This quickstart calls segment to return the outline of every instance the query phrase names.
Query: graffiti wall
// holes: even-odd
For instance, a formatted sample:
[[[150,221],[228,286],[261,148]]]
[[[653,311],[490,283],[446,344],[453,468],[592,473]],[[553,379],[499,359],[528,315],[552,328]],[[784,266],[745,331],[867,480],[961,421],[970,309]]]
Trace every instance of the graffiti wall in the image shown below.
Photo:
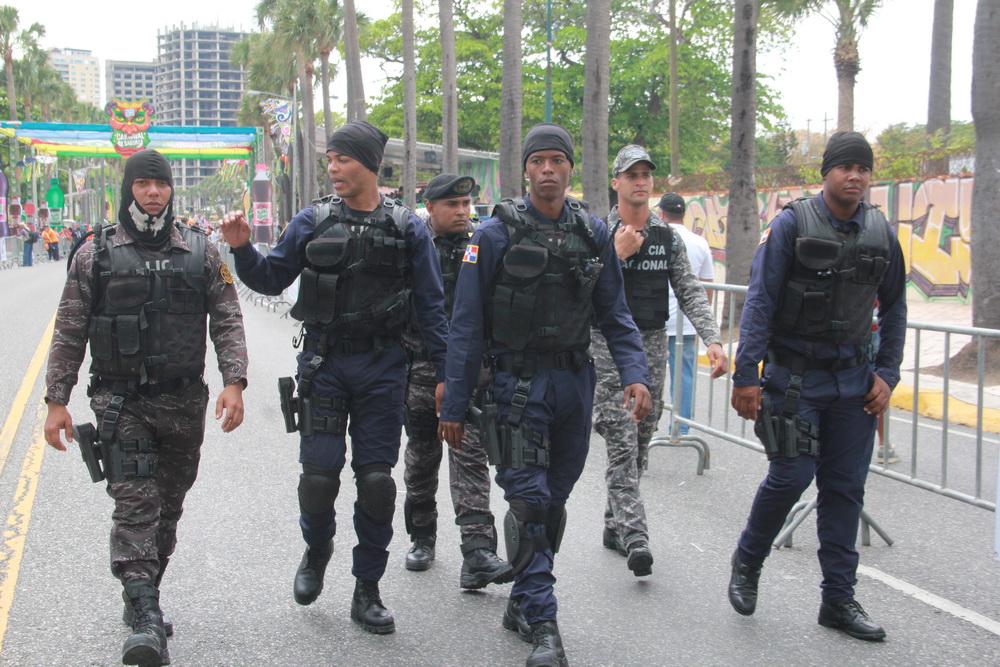
[[[968,302],[970,295],[970,224],[973,176],[922,181],[885,182],[872,185],[868,201],[879,206],[896,230],[905,257],[909,284],[928,299],[946,299]],[[728,193],[685,195],[688,204],[685,225],[708,240],[716,266],[717,281],[724,279]],[[822,187],[816,186],[759,191],[761,230],[780,212],[786,203],[798,197],[816,194]]]

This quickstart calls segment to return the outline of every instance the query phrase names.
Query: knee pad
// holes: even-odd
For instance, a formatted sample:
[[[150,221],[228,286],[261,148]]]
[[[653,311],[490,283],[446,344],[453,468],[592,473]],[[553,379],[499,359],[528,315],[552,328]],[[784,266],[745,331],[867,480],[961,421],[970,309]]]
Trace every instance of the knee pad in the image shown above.
[[[550,507],[546,514],[546,536],[553,553],[558,553],[562,540],[567,520],[567,512],[565,506]]]
[[[504,519],[504,533],[507,558],[515,575],[526,569],[536,551],[543,551],[550,546],[547,538],[544,532],[537,535],[528,535],[525,524],[529,523],[546,525],[546,510],[532,506],[520,500],[511,500],[510,507]]]
[[[391,474],[391,467],[386,464],[376,464],[360,468],[356,473],[356,481],[358,492],[358,502],[361,510],[373,523],[382,524],[389,523],[392,519],[394,513],[396,490],[396,486]]]
[[[306,465],[300,477],[298,488],[298,495],[300,507],[303,512],[311,514],[318,514],[330,509],[338,495],[340,486],[340,470],[325,470]]]

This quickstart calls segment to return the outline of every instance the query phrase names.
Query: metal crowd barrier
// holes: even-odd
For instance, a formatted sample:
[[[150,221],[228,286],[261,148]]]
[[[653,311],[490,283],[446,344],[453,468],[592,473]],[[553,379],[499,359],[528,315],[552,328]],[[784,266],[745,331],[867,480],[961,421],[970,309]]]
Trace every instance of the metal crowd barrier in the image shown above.
[[[9,236],[0,238],[3,248],[3,254],[0,258],[0,269],[4,269],[17,268],[23,266],[23,259],[24,245],[22,239],[18,236]],[[43,263],[49,261],[47,252],[44,247],[44,242],[40,240],[34,244],[32,255],[33,257],[33,264]]]
[[[991,422],[995,430],[998,413],[986,405],[991,400],[1000,408],[1000,397],[986,396],[986,341],[1000,339],[1000,330],[911,321],[907,322],[907,345],[902,366],[901,381],[894,392],[893,404],[884,416],[884,442],[891,443],[902,459],[892,470],[889,462],[870,464],[870,472],[996,513],[996,497],[1000,483],[999,438],[984,428]],[[713,381],[697,365],[692,389],[693,414],[690,420],[673,413],[673,406],[681,404],[680,362],[675,364],[674,395],[665,397],[664,408],[673,414],[669,434],[655,437],[650,447],[691,447],[698,451],[697,475],[710,468],[711,457],[707,436],[713,437],[763,453],[763,448],[753,433],[752,424],[739,418],[728,402],[732,388],[731,374]],[[966,343],[974,343],[979,356],[975,382],[961,382],[951,377],[951,357]],[[815,505],[803,500],[790,514],[785,529],[775,543],[790,545],[791,533]],[[747,287],[703,282],[704,287],[717,293],[712,306],[717,318],[726,300],[722,296],[745,294]],[[940,350],[939,376],[922,370],[921,350]],[[735,358],[737,332],[730,327],[724,334],[723,344],[731,364]],[[891,540],[869,516],[862,516],[862,542],[867,544],[869,526],[891,544]],[[727,322],[735,319],[735,299],[729,298]],[[676,336],[675,361],[682,358],[682,336]],[[995,485],[984,485],[984,477],[991,474],[996,467]],[[1000,514],[997,518],[997,550],[1000,555]],[[680,321],[667,323],[669,334]],[[681,424],[689,427],[687,436],[680,433]]]

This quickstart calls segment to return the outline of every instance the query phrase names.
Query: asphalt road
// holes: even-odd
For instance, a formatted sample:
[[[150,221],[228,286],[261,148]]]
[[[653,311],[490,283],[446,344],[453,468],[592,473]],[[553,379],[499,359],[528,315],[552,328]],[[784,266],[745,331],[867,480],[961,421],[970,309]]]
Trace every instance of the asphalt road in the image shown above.
[[[862,548],[857,598],[889,634],[882,644],[861,642],[816,624],[820,581],[813,516],[795,534],[794,546],[776,551],[765,565],[757,614],[745,619],[731,609],[725,597],[730,555],[767,462],[756,452],[710,437],[711,468],[698,477],[693,449],[655,448],[643,484],[655,561],[651,578],[633,578],[621,557],[600,546],[604,495],[602,439],[594,437],[589,463],[569,503],[569,523],[556,566],[560,626],[572,665],[1000,665],[1000,562],[994,560],[994,514],[875,474],[869,478],[867,509],[896,542],[891,547],[877,539]],[[236,432],[224,435],[211,418],[199,475],[180,525],[179,546],[164,580],[161,601],[177,627],[169,646],[174,666],[299,665],[522,665],[530,648],[499,626],[510,585],[472,593],[457,588],[461,558],[446,485],[439,492],[441,519],[437,562],[427,573],[403,569],[406,539],[399,510],[389,567],[382,584],[383,597],[396,618],[397,632],[388,636],[369,635],[349,620],[350,550],[355,539],[349,521],[344,522],[322,597],[308,608],[294,604],[290,587],[303,547],[297,524],[297,444],[282,428],[274,378],[293,372],[292,322],[244,300],[251,359],[246,422]],[[18,393],[58,301],[63,275],[61,263],[0,271],[2,353],[0,399],[11,449],[0,437],[0,509],[7,517],[0,553],[0,666],[117,665],[127,631],[121,622],[120,585],[109,575],[107,547],[112,504],[101,484],[91,484],[76,448],[61,453],[41,445],[43,378],[35,377],[26,398]],[[355,488],[346,478],[337,506],[341,518],[350,516]],[[92,421],[82,386],[70,405],[76,420]],[[905,461],[912,450],[907,427],[896,430]],[[921,423],[918,438],[941,441],[933,423]],[[951,456],[969,449],[966,436],[953,435]],[[220,383],[210,355],[208,375],[214,398]],[[724,391],[717,392],[716,419],[725,409]],[[494,493],[494,512],[504,512],[501,493]],[[919,455],[934,458],[933,445],[926,444]],[[986,442],[986,455],[995,457],[996,445]],[[396,467],[397,486],[402,490],[402,468]],[[956,462],[950,475],[967,475]]]

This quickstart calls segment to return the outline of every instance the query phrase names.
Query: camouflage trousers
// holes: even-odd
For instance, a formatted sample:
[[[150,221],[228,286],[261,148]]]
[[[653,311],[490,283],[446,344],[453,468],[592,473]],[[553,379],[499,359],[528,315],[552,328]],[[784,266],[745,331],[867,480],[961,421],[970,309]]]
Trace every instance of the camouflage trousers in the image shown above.
[[[137,477],[107,484],[107,493],[115,502],[110,540],[111,568],[113,575],[123,581],[138,578],[155,579],[160,567],[160,559],[171,555],[175,549],[177,524],[183,512],[183,502],[197,476],[204,431],[208,391],[204,383],[196,383],[184,389],[152,398],[135,395],[127,396],[117,424],[116,439],[125,440],[148,438],[157,442],[157,451],[150,453],[128,452],[126,460],[148,459],[155,462],[155,475],[150,477]],[[91,399],[91,407],[95,414],[98,428],[111,398],[110,390],[100,388]]]
[[[649,540],[644,506],[639,489],[641,475],[647,465],[649,444],[655,432],[663,410],[663,393],[667,352],[667,337],[664,329],[645,329],[641,333],[651,380],[652,409],[647,417],[636,425],[629,410],[622,409],[624,398],[619,374],[610,354],[606,341],[599,331],[593,330],[590,352],[595,361],[597,380],[594,405],[594,429],[605,439],[607,447],[607,467],[605,476],[608,492],[604,521],[606,526],[625,547],[639,540]]]
[[[494,543],[494,526],[474,519],[478,516],[492,517],[489,504],[490,490],[490,472],[484,447],[480,443],[478,426],[466,422],[461,451],[456,451],[435,437],[429,438],[409,438],[404,451],[407,531],[413,537],[435,535],[437,522],[436,496],[438,489],[438,476],[444,448],[448,449],[451,496],[463,543]],[[433,369],[420,368],[421,362],[414,362],[409,373],[405,401],[409,414],[435,415],[435,381]],[[473,522],[464,523],[466,517],[471,517]]]

